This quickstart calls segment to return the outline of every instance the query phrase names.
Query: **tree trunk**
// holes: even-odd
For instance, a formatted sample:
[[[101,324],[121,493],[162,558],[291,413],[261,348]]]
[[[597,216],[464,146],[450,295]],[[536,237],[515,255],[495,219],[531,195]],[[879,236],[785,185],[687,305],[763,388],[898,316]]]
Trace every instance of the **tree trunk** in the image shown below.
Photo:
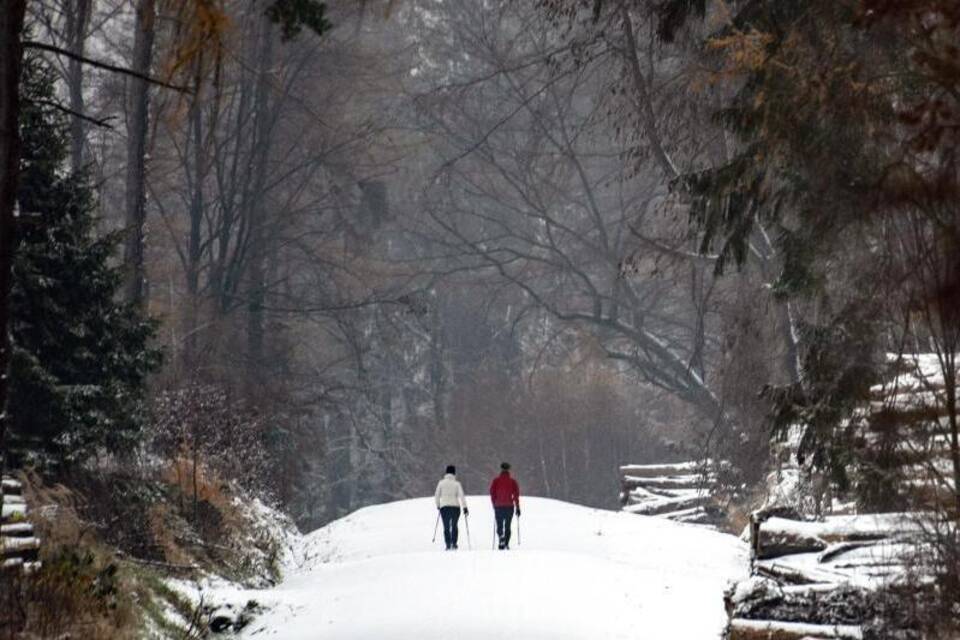
[[[92,0],[75,0],[66,6],[66,27],[69,51],[79,57],[84,56],[87,28],[92,7]],[[85,107],[83,93],[83,66],[79,59],[70,58],[68,62],[67,75],[70,108],[75,114],[83,114]],[[85,122],[77,115],[71,117],[70,136],[70,147],[71,169],[74,174],[83,168],[83,152],[85,140]]]
[[[264,338],[265,266],[268,240],[266,232],[266,221],[263,193],[266,187],[267,167],[272,139],[272,118],[270,112],[270,96],[271,88],[269,78],[273,62],[273,27],[265,18],[261,18],[259,61],[255,103],[255,145],[253,149],[253,166],[252,187],[245,202],[246,214],[251,229],[250,262],[248,281],[248,362],[252,381],[259,382],[264,373],[263,350]]]
[[[126,232],[124,262],[126,267],[124,290],[126,301],[144,307],[146,300],[144,253],[144,232],[146,213],[145,182],[146,166],[146,145],[149,121],[149,83],[141,78],[129,78],[128,83],[128,128],[125,209]],[[149,74],[152,64],[156,14],[156,0],[140,0],[137,5],[132,70],[144,76]]]
[[[194,93],[189,116],[189,133],[193,141],[193,159],[192,192],[189,213],[189,233],[187,245],[186,283],[188,295],[184,331],[183,364],[187,375],[192,375],[196,366],[196,358],[199,308],[199,279],[202,250],[201,238],[204,209],[204,184],[206,176],[206,160],[203,136],[203,111],[201,101],[202,55],[196,65],[194,81]]]
[[[945,393],[947,405],[950,445],[950,453],[953,475],[954,507],[956,511],[955,518],[960,520],[960,421],[957,410],[957,381],[956,356],[955,352],[944,352],[942,357]],[[946,345],[953,346],[945,340]]]
[[[11,356],[11,347],[9,331],[10,319],[10,295],[12,280],[12,268],[15,246],[15,213],[20,157],[19,113],[20,83],[23,50],[21,38],[24,22],[26,0],[4,0],[3,7],[0,11],[0,475],[5,467],[6,442],[5,438],[8,421],[9,371]],[[2,494],[0,494],[0,508],[2,508]]]
[[[447,384],[444,357],[444,327],[442,322],[440,310],[442,302],[439,294],[433,294],[431,302],[429,344],[430,353],[429,366],[431,397],[433,402],[434,422],[436,430],[441,431],[447,431],[446,408],[445,404]]]
[[[198,428],[195,427],[192,457],[192,486],[193,498],[192,511],[193,523],[195,527],[199,527],[198,487],[198,474],[199,452],[200,445],[199,440]]]
[[[644,133],[651,150],[652,154],[668,179],[673,179],[679,177],[680,173],[667,153],[664,142],[659,134],[652,99],[638,59],[638,47],[628,4],[624,2],[621,6],[621,17],[626,46],[624,54],[627,69],[633,83],[644,128]]]

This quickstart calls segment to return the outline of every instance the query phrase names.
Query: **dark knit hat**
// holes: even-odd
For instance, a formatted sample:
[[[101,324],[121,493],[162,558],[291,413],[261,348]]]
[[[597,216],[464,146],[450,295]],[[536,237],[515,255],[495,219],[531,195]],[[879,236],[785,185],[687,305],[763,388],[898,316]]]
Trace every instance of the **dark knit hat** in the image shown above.
[[[456,469],[454,465],[448,465],[446,468],[446,473],[449,474],[456,474]]]
[[[500,468],[505,471],[510,469],[511,468],[509,463],[505,462],[503,462],[502,464],[501,462]]]

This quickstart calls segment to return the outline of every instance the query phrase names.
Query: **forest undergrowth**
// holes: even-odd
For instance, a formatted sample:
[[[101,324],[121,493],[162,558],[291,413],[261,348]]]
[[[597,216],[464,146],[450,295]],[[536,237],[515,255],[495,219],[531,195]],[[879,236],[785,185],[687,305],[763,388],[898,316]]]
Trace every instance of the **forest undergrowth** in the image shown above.
[[[72,472],[69,478],[44,478],[36,472],[19,473],[37,537],[43,541],[40,567],[32,572],[0,572],[0,638],[26,640],[37,638],[78,638],[97,640],[150,637],[187,639],[204,637],[208,631],[210,610],[169,585],[167,579],[190,582],[212,576],[248,586],[269,586],[279,578],[280,543],[248,507],[250,495],[212,472],[200,468],[194,497],[192,463],[179,458],[152,465],[102,465]]]

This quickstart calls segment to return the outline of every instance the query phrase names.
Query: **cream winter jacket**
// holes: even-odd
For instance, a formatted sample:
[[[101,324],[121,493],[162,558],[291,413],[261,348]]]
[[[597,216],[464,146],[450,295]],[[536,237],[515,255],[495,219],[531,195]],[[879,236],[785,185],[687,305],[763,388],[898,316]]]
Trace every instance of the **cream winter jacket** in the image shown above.
[[[467,508],[464,492],[462,487],[453,474],[445,474],[438,484],[435,493],[435,499],[437,507],[455,507],[459,506],[465,509]]]

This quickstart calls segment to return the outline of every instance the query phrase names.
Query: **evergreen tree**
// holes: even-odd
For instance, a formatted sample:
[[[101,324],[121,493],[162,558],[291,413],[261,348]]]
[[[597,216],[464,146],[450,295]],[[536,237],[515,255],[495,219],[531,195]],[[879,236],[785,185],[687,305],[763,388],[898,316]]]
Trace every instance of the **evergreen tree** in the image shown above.
[[[318,35],[325,33],[331,26],[325,17],[326,9],[326,4],[317,0],[276,0],[265,10],[268,18],[281,26],[284,38],[288,40],[297,37],[305,26]]]
[[[49,106],[55,100],[52,71],[37,58],[25,63],[22,91],[26,99],[20,120],[23,141],[19,204],[18,244],[14,266],[11,333],[14,346],[10,406],[13,451],[20,460],[29,455],[62,464],[78,463],[97,450],[122,452],[135,442],[143,419],[143,399],[147,376],[160,365],[160,353],[149,345],[157,325],[131,306],[117,302],[122,273],[109,263],[119,242],[118,234],[96,237],[93,192],[87,174],[67,174],[68,126],[62,114]]]
[[[955,1],[911,0],[895,3],[873,2],[738,0],[724,5],[727,24],[704,39],[703,49],[731,90],[715,115],[718,122],[739,141],[729,162],[679,178],[675,186],[688,197],[693,224],[700,234],[702,251],[719,254],[718,268],[746,261],[761,224],[781,255],[781,270],[774,294],[803,301],[816,311],[800,321],[802,381],[768,391],[778,429],[799,422],[808,427],[800,452],[837,472],[847,465],[849,449],[847,426],[885,369],[884,352],[902,349],[904,328],[920,321],[923,333],[940,335],[943,343],[960,343],[960,232],[958,140],[960,70],[957,37],[960,32],[960,9]],[[659,35],[670,41],[692,17],[707,15],[709,3],[699,0],[668,0],[659,6]],[[956,468],[960,479],[960,448],[957,444]]]

